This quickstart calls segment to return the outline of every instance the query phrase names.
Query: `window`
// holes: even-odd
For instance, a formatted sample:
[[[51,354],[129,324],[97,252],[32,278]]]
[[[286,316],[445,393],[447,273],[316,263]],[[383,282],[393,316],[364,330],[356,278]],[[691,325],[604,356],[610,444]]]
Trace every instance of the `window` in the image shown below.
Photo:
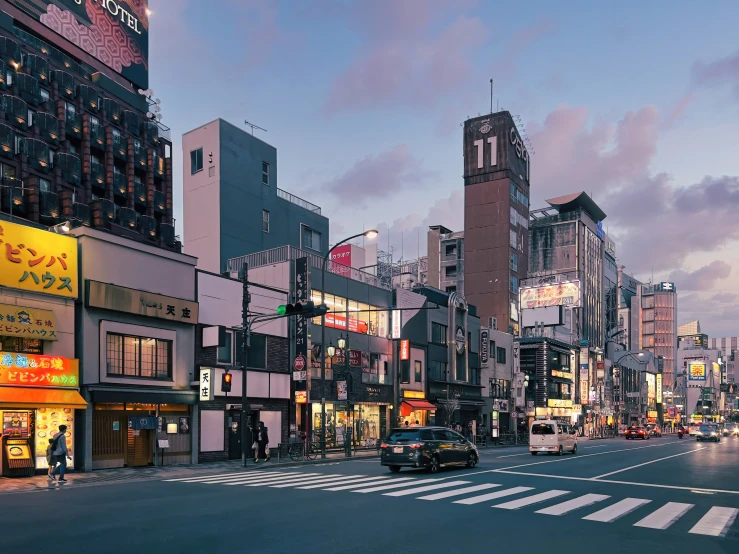
[[[376,354],[370,353],[368,357],[366,353],[362,353],[362,382],[368,384],[390,384],[388,357],[383,354]],[[409,367],[406,362],[406,367]]]
[[[218,347],[217,358],[217,362],[220,364],[224,364],[231,365],[233,360],[232,351],[233,353],[233,332],[227,331],[225,337],[225,342],[224,346]]]
[[[410,361],[406,360],[400,360],[401,374],[401,383],[405,384],[410,383]]]
[[[510,197],[511,203],[515,204],[516,201],[517,191],[515,186],[511,181],[510,186]]]
[[[510,253],[509,260],[509,265],[510,269],[517,272],[518,270],[518,257],[516,253]]]
[[[506,349],[502,347],[497,347],[496,350],[496,361],[499,363],[506,363]]]
[[[432,322],[432,337],[431,342],[435,344],[443,345],[447,345],[447,326],[438,323]]]
[[[45,192],[49,192],[51,187],[51,183],[50,180],[44,179],[39,179],[39,187],[40,191]]]
[[[415,361],[414,362],[414,380],[417,384],[418,383],[422,382],[422,362],[417,360]]]
[[[513,230],[510,230],[510,238],[509,243],[512,248],[517,248],[517,232]]]
[[[43,354],[43,340],[19,337],[0,336],[0,351],[8,352],[38,354]]]
[[[172,341],[167,340],[108,333],[106,339],[107,375],[114,376],[134,377],[163,380],[168,380],[172,378],[172,366],[171,361]]]
[[[98,127],[99,127],[100,123],[98,118],[94,116],[90,116],[90,123],[92,128],[95,129]]]
[[[251,369],[266,369],[267,355],[267,339],[266,335],[252,333],[250,341],[248,367]],[[243,348],[238,347],[236,353],[235,359],[243,366]],[[236,345],[241,345],[243,334],[238,332],[235,335]]]
[[[35,118],[35,113],[33,110],[29,109],[28,110],[28,125],[29,127],[33,126],[34,116]]]
[[[13,82],[13,74],[11,71],[7,71],[6,74],[6,80],[7,86],[12,86]]]
[[[69,119],[73,119],[76,115],[76,109],[74,105],[68,102],[65,102],[66,106],[66,117],[69,121]]]
[[[515,293],[519,292],[518,291],[518,278],[515,276],[510,276],[510,292]]]
[[[510,398],[510,380],[498,379],[490,379],[489,384],[489,398],[501,398],[505,399]]]
[[[263,210],[263,232],[268,233],[270,232],[270,212],[266,210]]]
[[[429,371],[429,379],[437,381],[446,381],[447,379],[446,370],[447,372],[447,363],[439,361],[431,360],[428,365]]]
[[[262,183],[265,185],[269,186],[269,164],[266,162],[262,162]]]
[[[50,100],[50,92],[45,89],[41,88],[40,91],[41,103],[46,102]]]
[[[447,286],[446,289],[446,293],[449,294],[456,292],[457,288],[456,286]]]
[[[514,226],[517,226],[518,222],[518,213],[515,208],[512,205],[510,208],[510,224]]]
[[[386,308],[365,304],[336,295],[326,293],[325,301],[331,312],[326,319],[326,327],[347,330],[347,314],[348,316],[348,328],[350,332],[382,337],[386,337],[389,332],[389,315]],[[317,305],[321,303],[321,291],[312,289],[310,300]],[[316,325],[321,325],[321,317],[316,317],[311,321]]]
[[[524,206],[528,206],[528,199],[524,193],[519,191],[517,191],[517,200]]]
[[[445,269],[445,276],[448,277],[456,277],[457,275],[457,267],[455,266],[447,266]]]
[[[654,308],[655,297],[653,296],[646,296],[642,297],[642,308],[646,309],[649,308]]]
[[[203,169],[203,147],[197,149],[190,152],[191,160],[191,174],[195,174]]]
[[[446,256],[455,256],[457,251],[457,247],[456,244],[448,244],[445,246],[445,250]]]
[[[307,226],[303,225],[302,228],[302,247],[321,252],[321,233],[314,230]]]

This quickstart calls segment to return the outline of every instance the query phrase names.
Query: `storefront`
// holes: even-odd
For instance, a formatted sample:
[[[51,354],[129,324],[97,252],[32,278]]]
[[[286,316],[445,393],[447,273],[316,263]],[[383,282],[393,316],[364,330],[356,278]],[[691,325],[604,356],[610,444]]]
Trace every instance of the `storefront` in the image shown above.
[[[438,408],[433,417],[429,418],[432,425],[447,425],[447,422],[460,424],[464,427],[469,426],[470,422],[479,422],[481,409],[485,406],[485,402],[481,399],[481,387],[467,384],[450,384],[431,382],[429,388],[429,397],[431,401]]]
[[[362,403],[350,404],[348,413],[346,403],[327,403],[325,408],[327,425],[326,434],[327,449],[344,446],[346,437],[350,436],[352,445],[369,447],[376,445],[377,441],[387,435],[388,425],[388,415],[391,411],[390,403]],[[312,426],[314,433],[314,441],[320,437],[322,409],[320,403],[312,403],[311,407],[312,417]]]
[[[434,418],[437,407],[426,400],[426,396],[424,392],[415,390],[401,389],[401,398],[400,415],[398,423],[400,426],[423,425],[421,426],[429,425],[429,421]]]

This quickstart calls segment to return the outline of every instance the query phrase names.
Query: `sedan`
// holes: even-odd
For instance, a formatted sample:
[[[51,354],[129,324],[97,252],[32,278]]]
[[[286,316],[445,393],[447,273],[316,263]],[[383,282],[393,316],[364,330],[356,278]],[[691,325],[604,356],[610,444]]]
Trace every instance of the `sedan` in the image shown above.
[[[400,471],[402,467],[419,468],[424,468],[433,473],[438,472],[441,467],[454,465],[472,468],[479,462],[479,454],[476,446],[454,431],[441,427],[411,427],[394,429],[387,438],[381,444],[381,465],[388,466],[391,472],[396,473]]]
[[[732,436],[735,437],[739,437],[739,424],[735,423],[727,423],[723,430],[723,436],[728,437]]]
[[[717,426],[708,424],[702,424],[698,429],[696,436],[698,442],[709,440],[717,442],[720,442],[721,438],[721,434]]]
[[[625,430],[624,435],[626,439],[638,439],[647,440],[650,438],[649,434],[644,427],[640,426],[633,426]]]

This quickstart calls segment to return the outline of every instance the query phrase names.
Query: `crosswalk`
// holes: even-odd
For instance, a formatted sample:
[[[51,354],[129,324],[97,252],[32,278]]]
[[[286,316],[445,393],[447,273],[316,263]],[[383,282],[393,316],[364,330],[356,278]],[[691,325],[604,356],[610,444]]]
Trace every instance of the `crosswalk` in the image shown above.
[[[468,506],[485,504],[497,510],[520,510],[532,508],[536,514],[547,516],[563,516],[578,512],[582,520],[603,524],[611,524],[639,510],[639,519],[632,526],[654,530],[667,530],[695,508],[694,504],[674,502],[659,503],[650,499],[629,497],[619,499],[607,494],[588,493],[579,495],[564,489],[537,490],[528,486],[505,487],[497,483],[475,484],[467,480],[448,477],[423,478],[388,475],[373,476],[291,471],[258,471],[169,479],[163,481],[205,485],[234,486],[305,490],[317,489],[328,492],[343,492],[361,494],[378,494],[385,497],[409,497],[427,502],[448,501],[452,504]],[[727,535],[739,514],[739,509],[725,506],[711,506],[687,532],[694,535],[723,537]]]

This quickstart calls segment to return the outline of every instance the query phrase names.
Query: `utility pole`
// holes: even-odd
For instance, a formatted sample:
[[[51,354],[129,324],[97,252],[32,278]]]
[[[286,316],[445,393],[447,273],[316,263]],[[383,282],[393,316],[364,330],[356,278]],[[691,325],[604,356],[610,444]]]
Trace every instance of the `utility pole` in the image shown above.
[[[248,265],[245,263],[242,270],[242,348],[243,356],[242,379],[241,402],[242,407],[241,414],[241,450],[242,466],[246,468],[247,462],[247,449],[248,445],[247,422],[247,390],[248,356],[250,344],[250,326],[248,320],[248,316],[250,300],[248,277]]]

